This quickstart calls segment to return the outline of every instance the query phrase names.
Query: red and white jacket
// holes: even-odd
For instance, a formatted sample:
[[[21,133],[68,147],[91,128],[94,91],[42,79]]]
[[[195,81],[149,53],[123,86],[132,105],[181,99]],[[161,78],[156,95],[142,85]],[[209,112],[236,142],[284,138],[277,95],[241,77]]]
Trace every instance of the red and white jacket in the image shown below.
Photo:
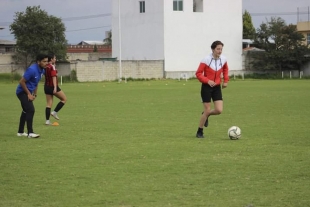
[[[207,84],[209,80],[215,81],[216,85],[220,85],[221,83],[221,76],[223,72],[224,82],[225,84],[229,81],[227,60],[224,56],[220,56],[218,59],[214,59],[212,55],[212,53],[204,58],[203,59],[200,64],[196,72],[196,76],[198,80],[202,83]]]

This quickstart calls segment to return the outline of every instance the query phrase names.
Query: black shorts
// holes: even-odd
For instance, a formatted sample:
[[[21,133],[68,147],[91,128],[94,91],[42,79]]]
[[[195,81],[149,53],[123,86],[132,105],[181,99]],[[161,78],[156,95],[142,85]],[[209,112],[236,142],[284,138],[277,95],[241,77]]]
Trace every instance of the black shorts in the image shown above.
[[[54,86],[48,86],[44,85],[44,90],[45,94],[50,95],[54,95],[53,90],[54,92]],[[61,91],[61,90],[57,85],[57,92]]]
[[[212,87],[208,84],[202,84],[201,89],[201,94],[202,102],[206,102],[207,103],[211,102],[211,97],[212,99],[213,103],[214,101],[223,100],[222,96],[221,85],[219,85]]]

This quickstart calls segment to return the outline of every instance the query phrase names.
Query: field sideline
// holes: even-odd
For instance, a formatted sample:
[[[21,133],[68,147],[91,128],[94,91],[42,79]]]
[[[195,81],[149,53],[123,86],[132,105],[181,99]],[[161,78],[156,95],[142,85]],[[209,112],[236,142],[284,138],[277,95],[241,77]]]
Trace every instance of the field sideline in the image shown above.
[[[16,136],[21,107],[15,93],[17,83],[0,83],[1,91],[0,115],[1,119],[0,144],[0,207],[80,207],[164,207],[168,206],[201,207],[209,206],[216,207],[258,207],[262,206],[283,207],[301,207],[310,206],[310,125],[310,80],[259,80],[231,81],[227,89],[223,89],[224,101],[223,115],[210,117],[209,127],[204,130],[206,139],[194,138],[202,108],[200,100],[200,83],[196,80],[185,81],[169,80],[159,81],[133,81],[126,83],[109,82],[91,83],[65,83],[61,87],[68,97],[68,102],[60,112],[60,126],[45,126],[45,99],[42,82],[40,83],[38,96],[35,102],[36,111],[34,121],[34,130],[42,136],[38,139],[21,138]],[[234,124],[242,129],[242,138],[236,141],[228,140],[227,129]],[[59,101],[55,98],[54,105]]]

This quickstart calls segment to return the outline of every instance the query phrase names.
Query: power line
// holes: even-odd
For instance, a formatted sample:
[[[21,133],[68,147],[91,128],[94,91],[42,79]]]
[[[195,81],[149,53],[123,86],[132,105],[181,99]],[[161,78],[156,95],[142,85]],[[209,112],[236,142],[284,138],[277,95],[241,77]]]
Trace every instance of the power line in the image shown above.
[[[100,28],[111,27],[111,25],[108,25],[99,27],[86,28],[73,30],[64,31],[67,32],[71,32],[85,30],[97,29]]]
[[[111,16],[111,13],[106,13],[102,14],[90,15],[84,16],[80,16],[72,17],[62,18],[60,17],[62,21],[74,21],[83,20],[95,18],[106,17]],[[4,25],[4,26],[12,24],[12,22],[0,22],[0,25]]]
[[[70,17],[66,18],[62,18],[63,21],[71,21],[82,20],[94,18],[104,17],[111,16],[111,13],[106,13],[106,14],[90,15],[86,16]]]
[[[280,12],[274,13],[276,12],[272,13],[251,13],[249,12],[251,16],[275,16],[282,15],[280,16],[291,15],[299,15],[308,14],[308,12],[299,12],[295,11],[297,12]]]
[[[98,27],[84,28],[72,30],[68,30],[64,32],[74,32],[86,30],[89,30],[102,28],[111,27],[111,25],[107,25]],[[12,34],[10,35],[6,35],[0,36],[1,37],[6,37],[15,36]]]

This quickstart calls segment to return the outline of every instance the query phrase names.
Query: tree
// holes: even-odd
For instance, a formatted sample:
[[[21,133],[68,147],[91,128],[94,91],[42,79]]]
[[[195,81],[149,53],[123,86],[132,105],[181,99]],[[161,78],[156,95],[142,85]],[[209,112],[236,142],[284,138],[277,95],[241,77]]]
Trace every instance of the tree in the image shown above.
[[[107,32],[108,34],[108,36],[103,40],[107,46],[108,45],[111,46],[112,44],[112,31],[111,30]]]
[[[263,22],[257,30],[254,43],[256,47],[266,50],[264,53],[257,53],[254,63],[254,67],[259,68],[265,70],[276,70],[280,71],[285,70],[300,70],[302,65],[309,61],[310,49],[305,45],[303,45],[304,38],[302,34],[298,33],[296,25],[287,25],[283,19],[273,17],[265,23]]]
[[[243,15],[243,39],[253,39],[255,34],[255,29],[253,25],[251,16],[249,12],[245,10],[244,14]]]
[[[93,52],[98,52],[98,49],[96,43],[94,46]]]
[[[35,6],[31,7],[27,7],[25,12],[16,12],[14,21],[10,26],[10,30],[12,34],[14,34],[16,41],[16,50],[15,61],[24,63],[26,68],[34,61],[37,54],[42,53],[52,53],[56,54],[58,59],[66,60],[66,49],[67,41],[65,38],[65,27],[60,18],[50,15],[45,11],[40,9],[40,6]]]

